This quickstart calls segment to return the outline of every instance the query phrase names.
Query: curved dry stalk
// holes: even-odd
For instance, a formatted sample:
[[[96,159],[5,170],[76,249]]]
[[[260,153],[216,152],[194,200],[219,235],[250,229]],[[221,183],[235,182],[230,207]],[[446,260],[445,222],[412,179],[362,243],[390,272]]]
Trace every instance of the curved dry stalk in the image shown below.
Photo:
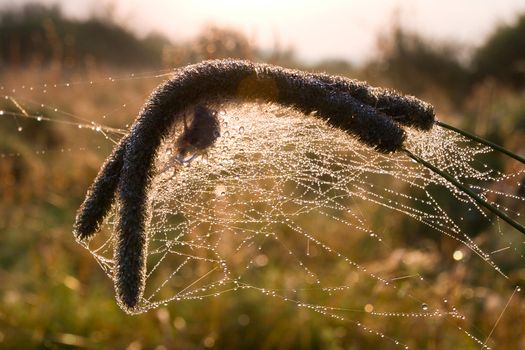
[[[337,96],[347,97],[348,104],[353,104],[356,108],[340,111],[338,118],[332,121],[333,125],[345,129],[342,121],[351,119],[354,115],[360,115],[359,105],[368,116],[376,116],[387,130],[394,131],[393,140],[380,142],[383,135],[372,130],[373,124],[366,128],[371,135],[361,132],[355,134],[365,142],[380,151],[387,152],[396,150],[404,138],[404,133],[394,124],[385,119],[390,117],[400,124],[414,126],[427,131],[432,125],[435,117],[432,106],[411,96],[400,95],[391,90],[372,87],[363,82],[346,78],[330,76],[325,74],[316,74],[284,69],[268,65],[261,65],[243,61],[224,60],[226,61],[210,61],[183,68],[170,80],[182,80],[193,71],[208,67],[213,71],[243,70],[240,74],[245,79],[233,81],[233,91],[209,92],[201,95],[215,95],[209,97],[232,99],[259,99],[293,106],[306,113],[318,110],[318,105],[325,103],[327,99],[319,99],[315,93],[293,101],[286,101],[286,94],[279,99],[276,81],[272,81],[271,75],[263,72],[279,72],[280,80],[289,80],[289,86],[297,88],[287,94],[300,95],[304,93],[300,88],[312,84],[327,97],[330,104],[339,98]],[[99,229],[113,202],[123,162],[125,149],[130,137],[124,137],[107,159],[87,193],[86,198],[79,209],[75,224],[74,232],[78,239],[88,239]],[[226,77],[209,72],[201,77],[202,84],[198,89],[205,90],[204,85],[215,85],[220,88],[225,82]],[[152,99],[158,99],[158,91],[163,89],[167,82],[154,92],[140,114],[141,115],[155,103]],[[186,106],[190,106],[192,101],[180,101]],[[173,111],[166,111],[166,117],[172,117]],[[358,128],[355,124],[348,132]]]
[[[432,106],[412,97],[398,95],[391,91],[371,87],[362,82],[320,74],[306,73],[274,66],[234,60],[214,60],[186,67],[180,70],[169,80],[157,88],[147,101],[127,136],[123,138],[101,169],[78,212],[75,228],[77,239],[87,239],[95,233],[110,209],[117,192],[120,205],[118,218],[114,273],[116,294],[120,305],[129,313],[137,309],[144,291],[145,277],[145,259],[147,255],[148,238],[146,232],[150,216],[148,194],[154,172],[154,161],[158,147],[174,125],[189,107],[198,105],[203,101],[218,103],[229,101],[255,101],[275,103],[295,108],[305,114],[316,112],[315,116],[324,119],[331,125],[349,133],[363,143],[380,152],[389,153],[401,150],[406,135],[399,125],[415,126],[425,130],[433,126],[434,114]]]

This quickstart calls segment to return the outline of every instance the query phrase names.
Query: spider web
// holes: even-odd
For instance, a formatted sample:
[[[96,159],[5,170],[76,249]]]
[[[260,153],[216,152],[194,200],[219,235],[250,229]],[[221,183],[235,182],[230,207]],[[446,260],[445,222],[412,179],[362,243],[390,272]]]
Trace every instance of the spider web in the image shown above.
[[[407,307],[402,309],[356,301],[330,306],[330,299],[355,298],[355,293],[362,288],[392,297],[400,289],[394,282],[402,276],[367,267],[370,263],[354,256],[355,245],[364,245],[383,256],[389,249],[388,231],[373,222],[376,212],[394,222],[403,219],[420,223],[416,235],[436,233],[461,243],[466,248],[455,255],[473,254],[504,277],[502,270],[461,226],[462,216],[454,217],[441,204],[435,193],[454,197],[464,212],[492,221],[473,201],[445,180],[401,155],[382,155],[371,151],[346,134],[330,127],[313,116],[305,116],[279,106],[249,104],[239,107],[226,105],[220,113],[222,135],[212,149],[184,167],[175,160],[175,135],[165,141],[157,158],[157,168],[150,199],[154,210],[148,233],[149,245],[146,289],[140,312],[174,301],[215,297],[227,292],[249,289],[343,320],[348,319],[348,312],[366,310],[373,317],[444,317],[464,319],[460,311],[428,303],[416,293],[409,292],[401,298]],[[521,177],[523,170],[508,176],[500,174],[478,160],[491,149],[474,145],[450,131],[436,128],[430,133],[410,132],[409,148],[474,188],[481,189],[484,197],[497,193],[489,184]],[[110,235],[87,246],[111,278],[113,268],[114,236]],[[109,218],[107,232],[114,232],[114,218]],[[423,281],[422,275],[407,272],[408,277]],[[381,332],[356,323],[366,330],[385,337]],[[483,345],[482,341],[469,334],[473,340]]]
[[[221,135],[214,147],[184,166],[176,161],[176,140],[180,126],[163,142],[156,160],[157,171],[149,194],[153,210],[148,232],[149,241],[146,288],[138,313],[171,303],[218,297],[232,293],[253,292],[351,324],[364,332],[401,348],[413,347],[409,334],[398,334],[390,325],[403,320],[439,320],[445,330],[456,333],[483,348],[488,348],[491,331],[472,328],[475,320],[474,301],[452,296],[450,290],[440,289],[437,265],[446,264],[481,269],[497,282],[491,287],[485,280],[477,287],[512,296],[521,290],[500,265],[516,260],[523,263],[523,243],[520,234],[486,213],[474,202],[444,179],[401,154],[384,155],[372,151],[341,131],[330,127],[313,116],[305,116],[293,110],[269,104],[224,104],[219,112]],[[410,130],[406,148],[452,175],[511,216],[519,217],[525,198],[517,194],[525,169],[516,167],[501,173],[485,161],[493,152],[450,131],[436,127],[427,134]],[[113,279],[113,260],[117,203],[101,232],[85,245],[109,278]],[[449,242],[454,247],[451,256],[443,257],[417,243],[429,237]],[[121,129],[75,120],[74,126],[87,127],[110,138],[123,133]],[[43,118],[26,112],[20,99],[16,99],[22,118]],[[480,223],[490,236],[473,234],[475,223]],[[274,305],[265,297],[262,302]]]

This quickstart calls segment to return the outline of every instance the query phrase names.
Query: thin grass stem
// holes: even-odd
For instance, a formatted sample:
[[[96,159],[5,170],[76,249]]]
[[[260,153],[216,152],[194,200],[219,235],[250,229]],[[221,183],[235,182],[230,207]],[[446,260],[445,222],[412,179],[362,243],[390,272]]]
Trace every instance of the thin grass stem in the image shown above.
[[[522,233],[525,234],[525,227],[516,221],[511,218],[506,214],[493,205],[488,202],[482,198],[477,194],[462,184],[449,174],[439,169],[435,166],[414,154],[405,148],[401,150],[406,153],[410,158],[447,180],[448,181],[475,201],[477,203],[485,208],[489,210],[503,220]]]
[[[525,158],[522,157],[514,153],[499,145],[463,130],[459,129],[455,127],[439,121],[435,121],[435,124],[458,133],[472,140],[476,141],[480,143],[488,146],[511,157],[512,158],[524,164],[525,164]]]

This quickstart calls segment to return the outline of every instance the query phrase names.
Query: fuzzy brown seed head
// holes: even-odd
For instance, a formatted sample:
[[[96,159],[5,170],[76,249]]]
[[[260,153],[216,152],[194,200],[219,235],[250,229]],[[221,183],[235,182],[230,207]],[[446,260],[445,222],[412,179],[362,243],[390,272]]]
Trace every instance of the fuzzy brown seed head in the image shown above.
[[[274,103],[294,108],[305,114],[317,111],[316,116],[325,120],[333,126],[345,131],[379,152],[388,153],[401,150],[406,135],[401,125],[415,126],[427,131],[434,123],[434,114],[431,106],[411,97],[402,96],[390,91],[374,88],[364,83],[342,78],[291,70],[269,65],[233,60],[214,60],[182,68],[169,80],[157,88],[148,99],[128,135],[124,137],[101,169],[78,213],[74,231],[80,239],[92,236],[99,227],[116,200],[120,203],[117,229],[118,241],[115,257],[116,262],[115,283],[118,298],[123,308],[132,312],[138,308],[144,289],[148,240],[146,235],[151,210],[148,200],[148,193],[154,173],[155,154],[162,141],[189,106],[196,105],[193,119],[176,142],[178,155],[187,162],[188,155],[196,155],[212,146],[220,135],[220,125],[216,112],[198,104],[202,101],[227,101],[233,99]]]

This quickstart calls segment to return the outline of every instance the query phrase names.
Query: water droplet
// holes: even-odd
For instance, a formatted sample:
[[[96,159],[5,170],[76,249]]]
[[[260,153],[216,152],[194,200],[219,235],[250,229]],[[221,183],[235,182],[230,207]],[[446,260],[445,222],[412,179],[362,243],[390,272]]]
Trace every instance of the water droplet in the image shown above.
[[[453,259],[457,261],[461,261],[464,257],[464,255],[462,251],[461,250],[458,250],[454,251],[453,255]]]
[[[38,116],[37,119],[37,121],[42,121],[42,116]]]
[[[20,132],[24,129],[20,126],[17,128],[18,132]]]
[[[425,303],[423,303],[421,307],[422,307],[423,311],[427,311],[429,308],[427,304]]]
[[[197,153],[187,154],[178,153],[176,156],[176,160],[180,163],[185,166],[189,165],[198,155]]]
[[[365,312],[370,313],[374,310],[374,308],[372,304],[366,304],[364,308]]]
[[[239,129],[239,134],[243,134],[245,130],[245,129],[242,125]]]

